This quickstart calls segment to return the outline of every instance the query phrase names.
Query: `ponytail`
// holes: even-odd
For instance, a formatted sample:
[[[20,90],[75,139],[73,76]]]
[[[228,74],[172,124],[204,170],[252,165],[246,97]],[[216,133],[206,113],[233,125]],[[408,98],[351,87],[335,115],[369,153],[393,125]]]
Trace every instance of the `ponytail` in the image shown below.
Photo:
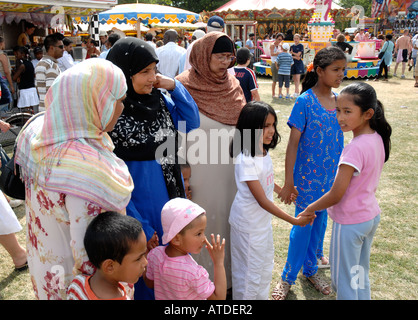
[[[349,95],[353,101],[355,105],[361,108],[364,113],[371,108],[374,110],[374,115],[369,121],[370,128],[376,131],[381,137],[383,141],[385,152],[385,163],[389,158],[391,146],[391,141],[390,139],[392,131],[391,127],[387,121],[384,114],[384,108],[381,102],[377,98],[376,93],[373,87],[367,83],[361,82],[355,82],[341,90],[340,95],[345,94]]]
[[[370,127],[378,133],[381,137],[383,141],[385,152],[385,163],[389,158],[391,146],[391,142],[390,137],[391,137],[392,129],[385,117],[384,113],[384,109],[382,104],[378,99],[377,101],[375,110],[373,117],[369,120]]]
[[[330,46],[332,47],[327,47],[322,49],[316,54],[312,64],[308,66],[307,72],[302,82],[302,93],[310,89],[316,84],[318,80],[318,76],[316,71],[317,67],[324,69],[330,65],[337,60],[346,60],[346,57],[343,51],[338,47]]]

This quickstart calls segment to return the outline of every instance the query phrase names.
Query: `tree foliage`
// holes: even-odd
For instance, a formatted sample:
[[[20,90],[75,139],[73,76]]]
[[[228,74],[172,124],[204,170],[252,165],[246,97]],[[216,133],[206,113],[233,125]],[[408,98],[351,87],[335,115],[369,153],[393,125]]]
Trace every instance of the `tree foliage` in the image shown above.
[[[119,4],[134,3],[146,3],[164,5],[172,6],[183,9],[198,13],[202,12],[203,10],[208,11],[212,11],[216,9],[229,1],[230,0],[142,0],[138,1],[134,0],[119,0],[118,2]]]
[[[364,9],[364,15],[370,18],[371,14],[372,0],[339,0],[337,1],[333,1],[335,2],[339,5],[344,8],[351,8],[356,5],[357,6],[362,6]]]

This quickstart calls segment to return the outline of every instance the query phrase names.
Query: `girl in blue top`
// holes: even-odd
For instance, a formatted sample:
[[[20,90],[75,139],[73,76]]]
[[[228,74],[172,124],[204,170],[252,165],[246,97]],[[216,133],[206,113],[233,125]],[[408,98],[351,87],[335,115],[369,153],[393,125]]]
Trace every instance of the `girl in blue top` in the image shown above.
[[[295,212],[296,216],[301,212],[311,203],[330,190],[336,173],[338,161],[343,148],[343,134],[337,121],[336,114],[336,94],[330,89],[339,87],[342,81],[346,64],[346,58],[344,52],[338,47],[328,47],[319,51],[314,58],[312,71],[308,71],[302,84],[302,94],[296,101],[288,121],[291,131],[286,153],[285,168],[285,183],[280,193],[281,200],[287,204],[291,204],[291,193],[297,194]],[[294,284],[300,269],[303,265],[303,273],[310,282],[321,292],[326,295],[330,293],[330,286],[317,275],[317,249],[324,236],[327,218],[327,211],[316,211],[316,217],[313,224],[305,227],[293,226],[291,232],[287,260],[282,275],[282,280],[275,289],[272,297],[277,300],[285,300],[290,287]]]

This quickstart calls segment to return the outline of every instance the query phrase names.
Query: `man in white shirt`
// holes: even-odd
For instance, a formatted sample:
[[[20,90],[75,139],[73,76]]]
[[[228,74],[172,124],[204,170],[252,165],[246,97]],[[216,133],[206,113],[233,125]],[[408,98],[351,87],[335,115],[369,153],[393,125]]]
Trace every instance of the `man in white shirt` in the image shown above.
[[[157,48],[156,53],[158,57],[159,61],[157,68],[161,74],[173,78],[179,74],[179,61],[182,56],[186,51],[186,49],[179,46],[176,43],[178,36],[177,32],[173,29],[165,31],[164,38],[164,46]]]
[[[61,71],[62,72],[74,66],[74,60],[71,54],[72,50],[72,46],[73,42],[69,39],[64,37],[63,41],[64,49],[63,55],[62,57],[58,59],[58,64]]]

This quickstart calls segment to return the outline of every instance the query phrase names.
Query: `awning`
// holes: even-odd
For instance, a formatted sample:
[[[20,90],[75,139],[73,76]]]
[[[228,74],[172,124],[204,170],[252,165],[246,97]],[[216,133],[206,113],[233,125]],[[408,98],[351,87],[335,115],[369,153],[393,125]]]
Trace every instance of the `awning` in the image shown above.
[[[189,11],[174,7],[150,4],[136,3],[131,4],[126,4],[118,5],[109,10],[99,13],[99,21],[101,24],[110,23],[122,23],[135,22],[140,18],[145,25],[152,25],[164,23],[194,23],[198,21],[200,17],[199,14]]]
[[[75,0],[57,1],[35,0],[14,0],[12,1],[4,0],[0,2],[0,25],[4,22],[9,24],[14,21],[18,24],[22,19],[33,23],[39,26],[47,27],[54,16],[58,14],[62,14],[66,16],[73,16],[87,17],[92,14],[107,10],[116,5],[118,0]]]

